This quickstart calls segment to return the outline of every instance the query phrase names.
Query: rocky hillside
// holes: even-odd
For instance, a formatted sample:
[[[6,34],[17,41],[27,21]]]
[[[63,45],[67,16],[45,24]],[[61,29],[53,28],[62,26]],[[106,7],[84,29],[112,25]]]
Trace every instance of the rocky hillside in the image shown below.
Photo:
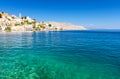
[[[29,17],[30,16],[26,16],[18,15],[20,16],[11,15],[7,13],[3,12],[0,12],[0,31],[54,31],[69,30],[86,30],[86,28],[82,26],[78,26],[68,23],[51,22],[43,22],[41,21],[42,22],[35,21],[37,20]]]

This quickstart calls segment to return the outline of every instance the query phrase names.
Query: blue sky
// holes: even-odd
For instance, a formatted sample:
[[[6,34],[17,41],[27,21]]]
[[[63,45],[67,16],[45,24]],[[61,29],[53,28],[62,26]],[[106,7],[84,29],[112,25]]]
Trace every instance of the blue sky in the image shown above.
[[[78,25],[82,25],[88,28],[101,29],[120,29],[120,0],[19,0],[1,0],[0,5],[0,11],[2,11],[7,12],[11,14],[18,15],[21,11],[22,15],[27,16],[27,15],[33,18],[35,18],[39,21],[50,21],[63,22],[67,22],[72,23]]]

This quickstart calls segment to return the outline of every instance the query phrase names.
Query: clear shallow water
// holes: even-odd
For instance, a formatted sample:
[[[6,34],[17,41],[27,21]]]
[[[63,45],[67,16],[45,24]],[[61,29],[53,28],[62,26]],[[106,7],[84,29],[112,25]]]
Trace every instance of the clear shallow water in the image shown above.
[[[0,79],[120,79],[120,32],[108,31],[109,32],[103,31],[64,31],[62,32],[47,32],[49,33],[43,32],[35,32],[37,33],[32,32],[28,33],[0,33]]]

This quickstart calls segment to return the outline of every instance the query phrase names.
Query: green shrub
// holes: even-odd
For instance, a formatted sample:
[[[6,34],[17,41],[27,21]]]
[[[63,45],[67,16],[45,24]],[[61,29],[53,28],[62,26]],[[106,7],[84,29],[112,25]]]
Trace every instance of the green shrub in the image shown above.
[[[36,31],[40,31],[41,30],[40,27],[36,27],[35,30]]]
[[[42,29],[43,29],[47,28],[43,25],[38,26]]]
[[[15,24],[15,26],[20,26],[22,24]]]
[[[11,31],[12,30],[10,26],[7,26],[5,29],[5,31]]]
[[[60,28],[60,31],[64,30],[62,29],[64,28]]]
[[[24,22],[21,22],[21,25],[24,25]]]
[[[2,30],[2,27],[0,25],[0,30]]]
[[[58,29],[59,28],[55,28],[56,32]]]
[[[30,25],[34,23],[31,22],[26,23]]]

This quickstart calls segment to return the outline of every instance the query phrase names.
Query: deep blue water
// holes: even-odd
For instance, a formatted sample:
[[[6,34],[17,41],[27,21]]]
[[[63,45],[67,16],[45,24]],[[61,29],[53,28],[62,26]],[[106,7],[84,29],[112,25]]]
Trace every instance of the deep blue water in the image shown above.
[[[118,31],[62,31],[60,32],[28,32],[20,33],[14,32],[0,33],[0,79],[120,79],[120,32]]]

